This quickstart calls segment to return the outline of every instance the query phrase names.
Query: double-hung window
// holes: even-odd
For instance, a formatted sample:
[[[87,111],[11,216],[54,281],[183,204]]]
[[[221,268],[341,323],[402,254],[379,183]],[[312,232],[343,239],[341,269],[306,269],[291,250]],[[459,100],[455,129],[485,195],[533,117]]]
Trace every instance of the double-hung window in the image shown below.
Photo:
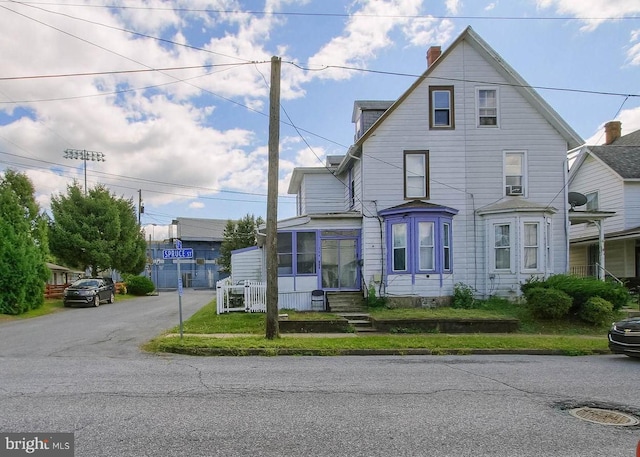
[[[536,222],[525,222],[523,225],[523,255],[522,268],[525,270],[537,270],[539,265],[540,239],[540,229],[539,231],[540,224]]]
[[[404,193],[406,199],[425,199],[429,198],[429,188],[428,183],[429,177],[428,168],[429,151],[404,151]]]
[[[454,86],[429,86],[429,100],[430,116],[429,114],[430,129],[452,129],[455,127],[454,106]]]
[[[494,266],[495,270],[509,270],[511,267],[511,224],[494,224]]]
[[[291,232],[283,232],[277,234],[277,241],[278,275],[288,275],[293,274],[293,233]]]
[[[407,270],[407,224],[404,223],[392,224],[392,270],[398,272],[402,272]]]
[[[526,195],[526,155],[524,151],[505,151],[504,156],[504,173],[505,195]]]
[[[498,88],[478,88],[476,92],[477,94],[477,123],[478,127],[498,127]]]
[[[419,221],[417,224],[418,228],[419,258],[419,262],[418,269],[422,271],[425,270],[435,270],[435,251],[434,222],[426,222]]]
[[[589,211],[597,211],[598,209],[598,192],[592,192],[585,194],[585,195],[587,199],[586,206],[586,210]]]

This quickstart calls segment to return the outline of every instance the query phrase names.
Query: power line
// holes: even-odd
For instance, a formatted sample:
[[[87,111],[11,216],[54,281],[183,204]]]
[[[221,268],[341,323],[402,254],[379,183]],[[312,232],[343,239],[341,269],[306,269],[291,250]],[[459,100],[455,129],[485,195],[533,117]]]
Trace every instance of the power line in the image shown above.
[[[0,0],[0,3],[16,3],[28,6],[32,5],[63,6],[90,8],[153,11],[158,11],[162,12],[169,11],[181,13],[198,13],[234,15],[287,16],[312,17],[341,18],[363,17],[368,18],[422,19],[426,17],[432,19],[488,20],[529,21],[547,20],[554,21],[593,21],[616,20],[638,20],[640,16],[632,15],[597,17],[599,16],[538,16],[534,17],[516,16],[484,16],[462,15],[431,15],[419,14],[415,15],[385,14],[334,13],[322,12],[317,13],[293,11],[289,12],[281,11],[247,10],[235,10],[219,9],[172,7],[131,6],[117,5],[99,5],[64,3],[50,3],[30,1]]]

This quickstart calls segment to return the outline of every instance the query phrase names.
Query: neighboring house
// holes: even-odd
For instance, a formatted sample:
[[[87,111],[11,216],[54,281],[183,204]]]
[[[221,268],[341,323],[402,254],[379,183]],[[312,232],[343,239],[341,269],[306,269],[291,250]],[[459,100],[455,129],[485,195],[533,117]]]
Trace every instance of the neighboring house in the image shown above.
[[[619,278],[637,278],[640,274],[640,130],[621,136],[621,122],[613,121],[605,124],[605,144],[600,146],[582,146],[570,170],[569,181],[570,190],[586,196],[586,204],[579,207],[570,215],[571,219],[580,218],[583,223],[579,225],[572,225],[570,236],[570,271],[576,275],[602,277],[609,275]],[[590,219],[586,213],[604,214],[609,217]],[[602,238],[598,231],[602,223]]]
[[[72,270],[66,267],[47,262],[46,265],[49,269],[51,273],[49,280],[48,279],[47,284],[52,285],[63,285],[68,284],[73,282],[84,274],[82,271]]]
[[[423,306],[450,302],[456,282],[472,286],[478,296],[498,295],[516,299],[520,294],[520,284],[532,276],[543,277],[568,270],[567,169],[566,152],[584,142],[536,92],[469,27],[443,53],[438,46],[428,49],[426,72],[396,101],[355,101],[352,119],[356,130],[355,141],[345,156],[328,156],[325,167],[297,168],[293,171],[288,193],[297,195],[297,217],[278,222],[278,261],[280,302],[284,294],[319,289],[326,291],[360,291],[365,296],[369,288],[393,302]],[[255,255],[251,250],[238,255]],[[232,270],[234,280],[242,279]]]
[[[221,271],[216,259],[220,256],[220,249],[227,220],[191,218],[179,218],[173,221],[176,228],[176,238],[181,239],[183,248],[193,248],[193,259],[181,259],[180,267],[183,287],[190,288],[215,288],[217,281],[229,275]],[[174,239],[163,241],[149,240],[147,253],[148,261],[146,273],[158,289],[174,289],[178,287],[177,260],[173,259],[163,259],[163,250],[175,248]]]

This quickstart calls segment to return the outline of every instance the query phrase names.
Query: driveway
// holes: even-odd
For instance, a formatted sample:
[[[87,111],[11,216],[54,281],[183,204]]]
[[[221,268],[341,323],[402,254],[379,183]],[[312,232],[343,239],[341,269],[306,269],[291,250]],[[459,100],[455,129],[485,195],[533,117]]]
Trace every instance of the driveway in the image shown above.
[[[77,356],[140,357],[138,346],[165,330],[179,324],[179,305],[177,292],[163,292],[156,296],[148,296],[124,300],[117,300],[112,304],[104,304],[99,307],[68,308],[54,314],[31,319],[0,323],[0,345],[3,357],[20,357],[53,356],[58,357]],[[215,290],[185,290],[182,298],[183,316],[184,321],[203,306],[215,298]]]

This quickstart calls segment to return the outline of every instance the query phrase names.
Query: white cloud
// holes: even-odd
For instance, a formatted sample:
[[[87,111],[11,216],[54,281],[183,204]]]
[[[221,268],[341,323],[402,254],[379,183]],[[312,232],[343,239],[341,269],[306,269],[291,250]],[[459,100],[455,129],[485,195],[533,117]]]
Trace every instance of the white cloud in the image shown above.
[[[462,1],[460,0],[446,0],[445,3],[447,10],[450,14],[454,15],[458,14],[462,6]]]
[[[189,208],[194,209],[201,209],[205,207],[204,203],[197,201],[189,204]]]
[[[628,48],[627,53],[628,62],[632,65],[640,65],[640,28],[631,32],[631,36],[630,43],[635,43]]]
[[[353,4],[361,8],[354,12],[356,15],[350,17],[342,35],[334,38],[307,60],[310,68],[321,68],[327,65],[365,67],[367,61],[374,58],[380,50],[390,47],[393,43],[389,35],[396,27],[408,24],[412,20],[404,16],[410,16],[419,14],[422,4],[422,0],[381,0],[369,2],[362,0],[356,0]],[[332,68],[325,71],[309,73],[308,78],[316,77],[324,79],[349,79],[353,73],[347,70]]]
[[[402,29],[406,37],[412,45],[416,46],[439,45],[443,45],[448,42],[452,37],[455,27],[451,20],[445,19],[440,21],[434,18],[427,17],[418,19],[413,21]]]
[[[632,108],[633,109],[622,110],[618,117],[612,120],[617,120],[621,122],[622,131],[622,135],[624,135],[640,130],[640,107]],[[599,145],[604,144],[605,140],[604,126],[608,120],[601,124],[591,137],[586,140],[586,144],[591,145]]]
[[[548,8],[554,8],[558,14],[586,18],[582,21],[586,24],[582,28],[583,31],[592,31],[608,19],[619,19],[623,17],[640,13],[640,2],[637,0],[537,0],[538,7],[543,9]]]
[[[486,11],[490,11],[496,8],[496,7],[498,3],[497,1],[495,2],[490,3],[483,9]]]

